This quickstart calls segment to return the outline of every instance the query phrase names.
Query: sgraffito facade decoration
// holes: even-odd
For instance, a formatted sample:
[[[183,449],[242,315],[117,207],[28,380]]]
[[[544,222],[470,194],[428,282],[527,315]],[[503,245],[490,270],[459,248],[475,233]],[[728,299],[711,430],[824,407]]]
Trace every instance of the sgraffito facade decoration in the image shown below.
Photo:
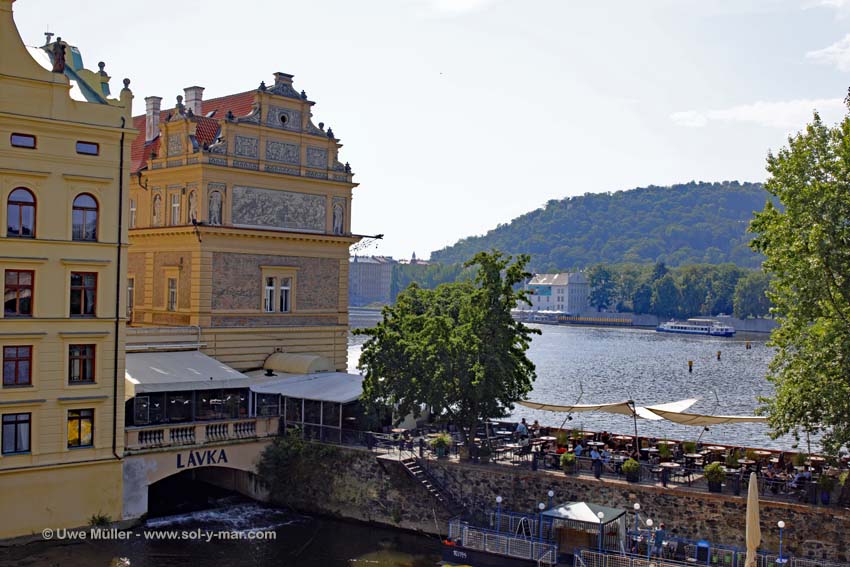
[[[258,138],[243,136],[236,135],[234,141],[234,151],[236,155],[245,157],[254,158],[258,158]]]
[[[234,186],[232,193],[232,223],[236,225],[259,226],[285,229],[323,232],[325,227],[326,209],[326,201],[324,196],[243,186]]]
[[[298,144],[270,140],[266,140],[266,160],[271,161],[296,165],[300,164],[300,148]]]
[[[172,134],[168,136],[168,142],[167,147],[168,155],[177,155],[183,153],[183,142],[181,134]]]
[[[301,131],[302,112],[296,110],[274,106],[270,106],[267,113],[266,123],[269,127],[293,131]]]
[[[328,165],[328,154],[327,149],[315,147],[307,147],[306,154],[306,161],[308,166],[318,168],[327,169]]]

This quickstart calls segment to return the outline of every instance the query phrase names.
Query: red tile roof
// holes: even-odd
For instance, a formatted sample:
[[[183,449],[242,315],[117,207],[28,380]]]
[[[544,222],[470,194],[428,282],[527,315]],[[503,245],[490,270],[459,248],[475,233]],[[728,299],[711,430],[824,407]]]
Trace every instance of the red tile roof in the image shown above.
[[[209,144],[213,142],[219,129],[220,121],[224,119],[229,110],[237,117],[248,115],[252,110],[256,92],[253,90],[203,101],[202,108],[202,116],[197,117],[196,137],[201,144]],[[133,116],[133,127],[139,131],[131,146],[131,172],[135,173],[144,167],[151,153],[159,153],[160,142],[159,137],[149,143],[145,144],[146,132],[146,115]],[[165,121],[174,108],[170,108],[160,112],[160,120]],[[205,116],[214,111],[215,113],[210,119]]]

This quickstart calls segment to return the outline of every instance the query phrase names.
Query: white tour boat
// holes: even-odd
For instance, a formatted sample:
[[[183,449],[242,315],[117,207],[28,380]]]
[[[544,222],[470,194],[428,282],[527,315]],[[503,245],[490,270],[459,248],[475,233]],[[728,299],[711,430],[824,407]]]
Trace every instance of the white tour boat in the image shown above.
[[[691,318],[684,322],[672,320],[661,324],[656,328],[656,331],[663,332],[685,334],[693,334],[726,337],[730,337],[735,335],[736,331],[732,326],[725,324],[713,319],[705,319]]]

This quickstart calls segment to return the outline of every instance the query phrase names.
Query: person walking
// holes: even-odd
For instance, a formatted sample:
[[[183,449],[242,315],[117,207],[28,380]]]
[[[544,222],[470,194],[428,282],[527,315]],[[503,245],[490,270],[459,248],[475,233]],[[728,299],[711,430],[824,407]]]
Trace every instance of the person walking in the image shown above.
[[[602,469],[603,464],[602,461],[601,456],[596,446],[594,445],[591,450],[590,456],[592,460],[593,473],[596,479],[601,479]]]

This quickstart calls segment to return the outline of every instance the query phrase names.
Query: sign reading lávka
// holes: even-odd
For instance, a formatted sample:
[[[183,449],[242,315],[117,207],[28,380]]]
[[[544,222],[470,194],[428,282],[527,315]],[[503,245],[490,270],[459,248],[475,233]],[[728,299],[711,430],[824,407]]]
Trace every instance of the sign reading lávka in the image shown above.
[[[190,451],[186,453],[178,453],[176,456],[176,468],[179,469],[196,467],[208,465],[214,465],[229,462],[224,449],[208,449],[206,450],[200,450]]]

